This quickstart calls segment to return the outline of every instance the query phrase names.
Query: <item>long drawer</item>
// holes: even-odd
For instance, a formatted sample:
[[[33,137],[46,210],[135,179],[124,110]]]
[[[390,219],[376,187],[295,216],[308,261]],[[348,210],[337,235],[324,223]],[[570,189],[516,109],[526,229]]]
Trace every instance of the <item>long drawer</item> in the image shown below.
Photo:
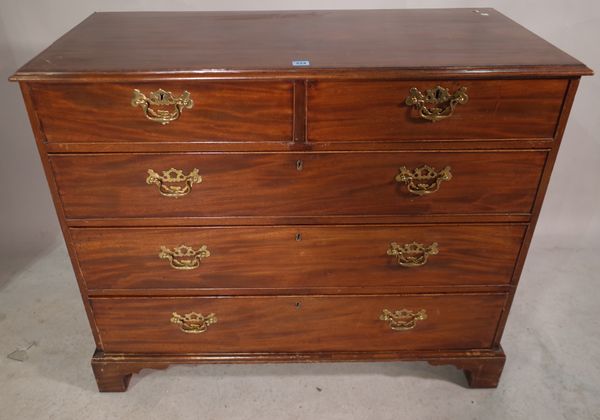
[[[50,160],[67,218],[206,217],[255,216],[385,215],[505,213],[530,213],[546,157],[545,151],[447,152],[283,153],[215,153],[51,155]]]
[[[90,299],[105,352],[168,353],[252,352],[278,351],[282,352],[363,350],[370,351],[431,349],[482,349],[491,347],[496,328],[505,302],[505,294],[472,294],[458,295],[404,296],[400,295],[360,296],[317,296],[153,298],[100,298]]]
[[[367,226],[172,228],[97,229],[93,228],[70,229],[83,276],[89,289],[260,288],[293,288],[354,287],[506,284],[510,282],[514,265],[525,230],[525,225],[491,225]]]
[[[199,141],[292,141],[292,86],[291,82],[231,81],[227,82],[187,81],[164,81],[159,83],[105,84],[31,84],[31,91],[47,141],[52,143],[95,142],[168,142]],[[189,97],[182,96],[188,91]]]
[[[480,80],[434,81],[328,81],[312,82],[308,91],[308,139],[315,142],[379,140],[384,141],[411,140],[471,140],[534,138],[553,138],[568,83],[564,80]]]

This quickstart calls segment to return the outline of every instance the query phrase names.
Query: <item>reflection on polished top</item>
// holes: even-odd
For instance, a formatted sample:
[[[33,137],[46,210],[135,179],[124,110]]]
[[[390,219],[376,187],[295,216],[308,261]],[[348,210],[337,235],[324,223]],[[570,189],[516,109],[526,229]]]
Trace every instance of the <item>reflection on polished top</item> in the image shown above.
[[[435,68],[437,72],[461,74],[497,70],[509,73],[591,74],[590,70],[580,62],[493,9],[418,9],[412,10],[313,11],[263,12],[143,12],[95,13],[18,71],[17,78],[65,73],[71,74],[100,72],[125,73],[184,72],[212,75],[228,72],[250,71],[273,72],[287,71],[296,74],[310,74],[316,70],[381,69],[386,71],[416,69],[425,71]],[[294,61],[309,62],[300,67],[293,66]]]

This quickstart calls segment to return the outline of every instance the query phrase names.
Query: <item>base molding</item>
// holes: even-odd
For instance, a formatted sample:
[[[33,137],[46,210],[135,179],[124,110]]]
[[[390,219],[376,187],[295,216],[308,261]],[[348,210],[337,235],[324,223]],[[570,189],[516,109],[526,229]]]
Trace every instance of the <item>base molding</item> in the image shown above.
[[[100,392],[126,392],[131,375],[138,373],[143,369],[164,369],[174,364],[256,363],[328,362],[400,361],[425,361],[432,365],[453,365],[465,373],[469,386],[473,388],[495,388],[498,384],[506,358],[504,351],[501,347],[491,350],[450,351],[374,352],[329,352],[307,353],[251,353],[166,355],[162,354],[123,354],[105,353],[97,349],[91,361],[92,367]]]

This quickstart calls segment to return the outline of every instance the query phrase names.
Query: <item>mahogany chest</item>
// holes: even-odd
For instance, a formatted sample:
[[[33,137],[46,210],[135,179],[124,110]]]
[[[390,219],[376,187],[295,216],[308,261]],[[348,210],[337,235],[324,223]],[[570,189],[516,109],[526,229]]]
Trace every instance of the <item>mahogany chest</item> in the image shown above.
[[[144,368],[163,368],[176,363],[210,363],[423,360],[435,364],[452,364],[464,370],[472,387],[496,387],[505,361],[501,337],[579,81],[592,70],[492,9],[429,10],[169,13],[95,13],[17,71],[11,79],[19,81],[95,341],[92,365],[100,391],[124,391],[132,374]]]

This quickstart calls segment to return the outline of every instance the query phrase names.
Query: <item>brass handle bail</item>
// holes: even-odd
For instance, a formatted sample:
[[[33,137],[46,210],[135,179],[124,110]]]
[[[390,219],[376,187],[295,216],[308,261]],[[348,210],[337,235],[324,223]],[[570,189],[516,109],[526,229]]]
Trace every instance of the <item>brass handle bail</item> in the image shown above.
[[[412,87],[409,91],[410,95],[405,100],[406,105],[411,106],[418,110],[421,118],[432,122],[436,122],[448,118],[453,115],[455,109],[458,104],[466,104],[469,98],[466,93],[467,87],[461,86],[454,94],[450,94],[449,89],[437,85],[435,88],[426,90],[425,94],[421,93],[417,87]],[[428,104],[433,106],[427,107]]]
[[[394,180],[399,183],[403,183],[407,186],[407,190],[412,194],[420,196],[434,193],[438,191],[443,181],[448,181],[452,179],[451,167],[447,166],[443,169],[439,171],[428,165],[424,165],[411,170],[405,166],[399,167],[399,171]]]
[[[149,186],[153,184],[158,186],[160,194],[167,197],[172,197],[176,198],[184,196],[191,192],[193,184],[198,184],[202,182],[202,178],[199,174],[199,170],[195,168],[188,175],[184,175],[183,171],[172,168],[166,171],[162,171],[162,175],[159,174],[152,169],[148,169],[147,174],[146,182]]]
[[[133,107],[141,107],[147,119],[165,125],[178,119],[184,109],[191,109],[194,104],[190,92],[184,91],[181,96],[175,97],[171,92],[160,89],[154,92],[150,92],[147,97],[139,90],[134,88],[131,103]],[[174,110],[164,109],[160,107],[174,107]]]
[[[176,312],[173,312],[170,321],[174,324],[179,324],[182,332],[192,334],[198,334],[207,331],[209,326],[217,322],[217,318],[215,314],[211,313],[205,316],[200,313],[192,312],[184,315],[180,315]]]
[[[199,267],[202,259],[209,257],[210,253],[206,245],[202,245],[199,249],[194,249],[191,247],[185,245],[181,245],[173,249],[170,249],[164,246],[161,246],[161,250],[158,255],[160,259],[168,259],[171,267],[178,270],[191,270]]]
[[[422,309],[418,311],[413,311],[406,309],[397,310],[393,312],[387,309],[383,309],[382,313],[379,318],[380,320],[388,322],[391,329],[395,331],[406,331],[415,328],[417,321],[426,320],[427,316],[426,310]]]
[[[421,243],[415,242],[400,245],[395,242],[391,242],[386,254],[397,258],[398,265],[409,268],[422,266],[426,264],[430,255],[435,255],[439,252],[437,243],[435,242],[428,246]]]

